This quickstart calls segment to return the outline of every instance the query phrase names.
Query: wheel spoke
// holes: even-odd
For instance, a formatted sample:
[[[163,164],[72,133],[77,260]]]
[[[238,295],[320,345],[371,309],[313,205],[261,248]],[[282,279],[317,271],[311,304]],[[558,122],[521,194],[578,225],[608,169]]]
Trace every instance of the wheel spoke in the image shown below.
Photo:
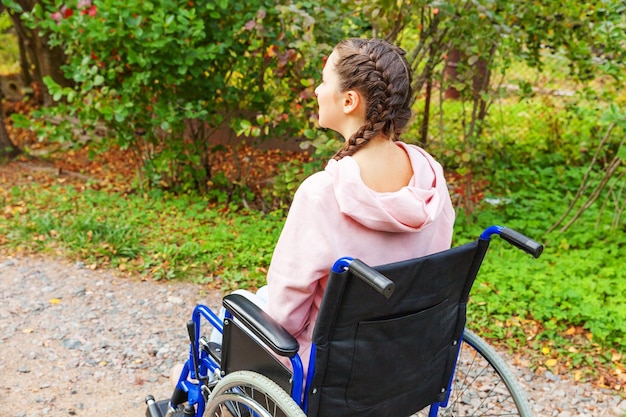
[[[228,375],[216,385],[209,398],[204,417],[230,416],[237,417],[305,417],[301,409],[282,388],[272,381],[262,375],[248,371],[238,371]]]
[[[504,361],[496,352],[481,339],[470,331],[466,330],[465,339],[461,347],[450,395],[448,407],[439,410],[439,417],[505,416],[533,417],[533,415],[522,391],[514,376],[509,370]],[[416,416],[424,417],[428,414],[426,410],[422,410]]]

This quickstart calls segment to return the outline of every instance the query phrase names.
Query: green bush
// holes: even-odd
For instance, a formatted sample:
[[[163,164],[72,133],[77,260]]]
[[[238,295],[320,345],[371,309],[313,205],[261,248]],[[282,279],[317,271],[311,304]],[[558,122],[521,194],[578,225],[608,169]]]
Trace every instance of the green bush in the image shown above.
[[[334,154],[340,146],[339,141],[333,136],[340,136],[334,133],[307,129],[304,133],[308,140],[302,143],[302,147],[308,150],[314,148],[311,162],[291,161],[280,167],[281,172],[273,178],[272,186],[267,188],[264,192],[264,198],[273,206],[287,209],[291,203],[294,194],[298,187],[307,177],[316,172],[322,170],[327,162]]]
[[[49,90],[59,105],[53,110],[54,114],[78,118],[81,129],[95,131],[104,124],[111,135],[102,143],[131,149],[135,156],[134,163],[143,168],[143,184],[182,191],[193,189],[208,192],[213,174],[211,170],[215,138],[230,134],[253,138],[302,136],[317,103],[313,100],[314,78],[318,78],[323,57],[337,40],[344,37],[348,28],[338,26],[328,31],[327,21],[336,20],[346,8],[337,0],[335,8],[307,2],[281,6],[270,0],[238,2],[179,2],[171,0],[134,1],[97,1],[87,2],[68,1],[60,14],[53,1],[45,1],[23,17],[36,22],[41,29],[50,32],[53,43],[63,48],[68,58],[64,73],[75,82],[75,87],[62,88],[50,79],[46,79]],[[60,126],[68,129],[60,132],[58,125],[47,133],[60,140],[73,140],[69,132],[76,127],[73,122]]]

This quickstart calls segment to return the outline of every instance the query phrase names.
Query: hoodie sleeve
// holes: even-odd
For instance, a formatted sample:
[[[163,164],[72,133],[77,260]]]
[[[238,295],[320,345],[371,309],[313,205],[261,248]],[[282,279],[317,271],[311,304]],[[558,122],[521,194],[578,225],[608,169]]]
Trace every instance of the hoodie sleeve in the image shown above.
[[[292,334],[296,337],[306,330],[311,320],[312,309],[317,309],[320,299],[323,291],[322,286],[327,276],[334,257],[333,244],[333,222],[337,220],[333,213],[340,213],[332,196],[332,182],[326,173],[320,172],[308,178],[299,188],[296,193],[273,255],[267,277],[269,293],[268,313]]]

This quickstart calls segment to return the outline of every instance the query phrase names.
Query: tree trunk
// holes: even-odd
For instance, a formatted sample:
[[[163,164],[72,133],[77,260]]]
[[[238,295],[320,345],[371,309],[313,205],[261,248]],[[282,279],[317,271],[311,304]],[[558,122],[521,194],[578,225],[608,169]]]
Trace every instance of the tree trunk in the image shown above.
[[[19,149],[13,144],[9,137],[4,124],[4,118],[1,104],[2,104],[4,98],[3,95],[2,90],[0,90],[0,162],[6,159],[10,159],[16,156],[20,153]]]
[[[444,73],[444,79],[449,85],[445,91],[444,98],[447,99],[457,100],[460,98],[460,94],[458,90],[453,85],[457,80],[457,69],[459,62],[461,58],[461,54],[459,50],[453,47],[449,52]]]
[[[48,43],[48,37],[41,34],[39,30],[28,28],[21,19],[20,15],[8,9],[11,18],[17,34],[19,38],[22,60],[27,58],[29,62],[27,63],[22,62],[22,68],[31,68],[33,73],[23,74],[25,80],[32,79],[41,86],[43,103],[46,106],[52,105],[53,101],[43,82],[44,77],[49,76],[57,83],[62,86],[69,86],[70,82],[64,76],[61,67],[65,61],[65,56],[62,49],[57,47],[51,48]],[[37,0],[18,0],[17,2],[25,12],[30,12],[38,2]],[[26,53],[21,52],[23,47]]]

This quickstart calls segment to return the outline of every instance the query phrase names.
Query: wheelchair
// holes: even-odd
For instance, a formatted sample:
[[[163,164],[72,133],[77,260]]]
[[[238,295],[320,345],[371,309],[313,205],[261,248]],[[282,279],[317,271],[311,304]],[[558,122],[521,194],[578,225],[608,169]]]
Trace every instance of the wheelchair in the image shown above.
[[[493,235],[497,235],[538,259],[543,250],[542,245],[518,232],[502,226],[490,226],[475,241],[424,257],[373,267],[357,259],[341,258],[332,266],[313,334],[313,344],[307,372],[303,369],[297,341],[258,306],[239,294],[229,294],[222,299],[227,314],[223,320],[204,305],[196,306],[187,325],[190,340],[189,354],[171,398],[157,401],[150,394],[146,399],[146,417],[205,416],[313,417],[450,416],[515,416],[529,417],[533,415],[525,394],[501,357],[482,339],[466,328],[466,309],[470,291]],[[217,345],[201,334],[200,325],[206,321],[223,334],[222,345]]]

